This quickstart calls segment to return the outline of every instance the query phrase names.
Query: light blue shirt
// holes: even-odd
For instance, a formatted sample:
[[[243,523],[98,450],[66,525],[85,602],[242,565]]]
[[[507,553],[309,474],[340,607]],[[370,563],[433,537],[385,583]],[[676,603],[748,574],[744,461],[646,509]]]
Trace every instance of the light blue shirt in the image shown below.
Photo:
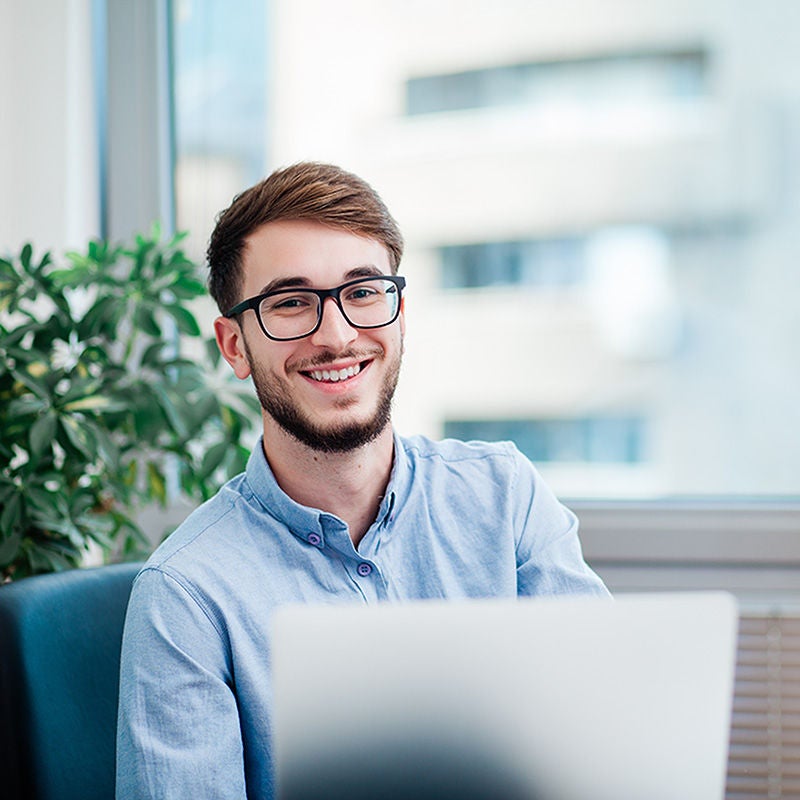
[[[583,562],[574,515],[557,501],[530,462],[511,444],[467,443],[395,436],[393,471],[376,519],[355,549],[345,523],[334,515],[296,504],[277,485],[260,445],[251,455],[246,472],[232,479],[217,495],[194,512],[154,553],[134,583],[123,642],[118,740],[117,796],[120,800],[225,798],[270,800],[274,794],[271,752],[270,620],[273,609],[288,603],[369,603],[430,598],[507,597],[569,593],[608,594],[602,582]]]

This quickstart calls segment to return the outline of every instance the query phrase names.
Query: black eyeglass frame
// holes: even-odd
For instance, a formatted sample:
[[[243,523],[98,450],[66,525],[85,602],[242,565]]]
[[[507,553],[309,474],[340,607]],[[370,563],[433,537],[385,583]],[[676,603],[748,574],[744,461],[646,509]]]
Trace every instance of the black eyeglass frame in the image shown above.
[[[256,318],[263,333],[270,339],[274,341],[292,341],[302,339],[312,335],[318,330],[322,322],[325,300],[330,297],[334,299],[345,321],[353,328],[367,330],[385,327],[396,321],[400,314],[402,303],[402,292],[406,285],[406,277],[394,275],[368,275],[345,282],[337,287],[329,289],[315,289],[303,287],[280,289],[268,292],[246,299],[239,303],[222,315],[226,318],[232,318],[251,308],[256,312]],[[299,336],[287,337],[278,337],[268,332],[264,323],[262,316],[258,311],[260,305],[266,298],[288,294],[296,293],[300,291],[316,295],[319,299],[318,315],[317,322],[311,330]],[[343,306],[340,295],[342,291],[352,286],[378,280],[389,281],[397,287],[398,297],[397,307],[391,319],[386,322],[376,325],[363,325],[354,323],[348,316]]]

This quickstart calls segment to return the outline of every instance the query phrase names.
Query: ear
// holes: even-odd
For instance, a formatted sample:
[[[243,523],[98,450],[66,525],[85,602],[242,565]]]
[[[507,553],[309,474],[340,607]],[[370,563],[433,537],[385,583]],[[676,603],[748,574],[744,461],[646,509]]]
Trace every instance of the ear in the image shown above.
[[[231,366],[237,378],[242,379],[249,377],[251,371],[246,355],[243,332],[239,324],[236,320],[220,316],[214,320],[214,327],[217,344],[223,357]]]
[[[400,318],[400,324],[401,336],[404,337],[405,335],[405,297],[401,298],[399,320]]]

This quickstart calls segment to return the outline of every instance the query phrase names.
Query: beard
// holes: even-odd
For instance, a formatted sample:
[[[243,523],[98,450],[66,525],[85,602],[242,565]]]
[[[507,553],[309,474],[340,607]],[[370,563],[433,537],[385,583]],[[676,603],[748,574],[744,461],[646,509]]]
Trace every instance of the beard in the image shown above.
[[[376,439],[386,428],[390,421],[392,404],[399,376],[402,354],[402,349],[393,361],[388,363],[388,369],[381,384],[374,412],[364,421],[345,421],[325,427],[313,422],[292,395],[291,387],[280,377],[267,371],[252,357],[245,341],[245,351],[251,371],[253,383],[262,409],[287,433],[301,443],[313,450],[326,453],[341,453],[353,451]],[[323,353],[317,359],[320,364],[333,361],[337,357],[353,357],[354,353],[339,354]],[[343,399],[338,406],[344,410],[352,403],[347,399]]]

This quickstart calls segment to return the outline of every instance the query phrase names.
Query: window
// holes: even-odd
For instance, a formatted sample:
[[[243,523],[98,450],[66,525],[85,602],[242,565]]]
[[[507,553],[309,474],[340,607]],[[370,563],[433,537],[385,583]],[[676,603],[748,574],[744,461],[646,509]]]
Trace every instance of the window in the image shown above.
[[[506,65],[412,78],[407,83],[407,113],[411,115],[508,105],[544,105],[570,103],[597,105],[696,98],[707,92],[707,56],[702,50],[680,52],[615,54],[601,56]]]
[[[779,0],[767,15],[735,3],[723,15],[711,0],[676,7],[667,0],[626,5],[624,26],[616,0],[604,0],[578,16],[571,4],[435,1],[421,6],[395,0],[365,5],[354,0],[248,0],[245,10],[224,14],[212,0],[175,0],[178,227],[190,228],[201,258],[214,217],[240,190],[276,167],[306,158],[337,162],[366,178],[381,193],[401,225],[407,244],[401,270],[408,280],[406,355],[394,416],[400,430],[436,436],[451,434],[512,437],[536,460],[561,497],[619,502],[679,498],[795,498],[800,496],[800,437],[795,432],[800,408],[797,225],[791,210],[800,200],[795,164],[800,84],[787,78],[798,64],[796,3]]]
[[[444,423],[444,436],[465,440],[514,441],[525,455],[535,462],[620,463],[632,464],[643,460],[645,453],[645,424],[643,420],[630,417],[591,417],[542,420],[449,420]]]
[[[264,0],[244,0],[236,5],[235,13],[223,4],[206,0],[175,0],[173,7],[175,89],[176,211],[178,229],[190,231],[189,248],[193,256],[202,261],[207,240],[217,214],[230,203],[235,194],[263,177],[266,168],[267,130],[267,51],[265,44],[267,33],[267,6]]]
[[[585,270],[585,251],[583,238],[577,237],[537,240],[495,242],[461,245],[448,245],[440,248],[443,288],[471,288],[519,285],[541,287],[575,286],[583,279]]]

